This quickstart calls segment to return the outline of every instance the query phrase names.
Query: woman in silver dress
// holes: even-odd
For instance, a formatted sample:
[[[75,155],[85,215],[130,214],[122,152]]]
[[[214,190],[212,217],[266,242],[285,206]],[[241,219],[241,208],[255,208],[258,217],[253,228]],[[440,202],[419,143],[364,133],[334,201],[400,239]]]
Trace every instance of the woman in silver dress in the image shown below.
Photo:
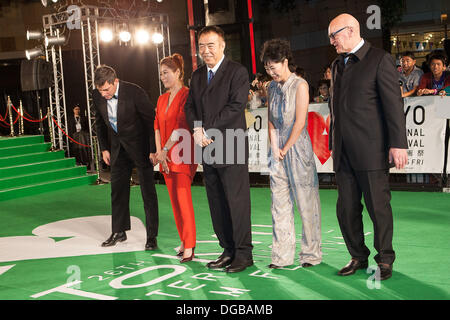
[[[309,99],[309,92],[308,83],[303,79],[295,75],[290,69],[293,59],[289,43],[280,39],[271,39],[264,44],[261,55],[261,59],[267,72],[273,79],[268,88],[269,113],[268,122],[270,146],[269,151],[270,182],[272,201],[273,236],[272,253],[272,262],[268,268],[278,268],[294,264],[296,241],[294,219],[295,201],[302,220],[302,231],[300,259],[301,267],[310,267],[318,264],[322,261],[321,242],[321,212],[318,188],[318,178],[311,141],[307,129],[307,119]]]

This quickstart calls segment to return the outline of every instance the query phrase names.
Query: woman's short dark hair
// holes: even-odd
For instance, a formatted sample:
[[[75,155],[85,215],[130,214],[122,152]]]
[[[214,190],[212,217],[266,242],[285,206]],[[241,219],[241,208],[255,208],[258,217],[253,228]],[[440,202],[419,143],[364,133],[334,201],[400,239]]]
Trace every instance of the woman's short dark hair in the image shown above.
[[[295,71],[296,67],[294,63],[293,56],[291,51],[290,44],[288,41],[281,39],[272,39],[265,42],[261,51],[260,58],[261,62],[265,65],[267,62],[272,61],[277,63],[282,62],[286,59],[288,60],[289,68],[291,72]]]
[[[116,80],[117,76],[115,71],[112,67],[105,65],[100,65],[96,68],[94,76],[94,82],[95,86],[99,87],[104,85],[107,82],[113,85],[115,78]]]

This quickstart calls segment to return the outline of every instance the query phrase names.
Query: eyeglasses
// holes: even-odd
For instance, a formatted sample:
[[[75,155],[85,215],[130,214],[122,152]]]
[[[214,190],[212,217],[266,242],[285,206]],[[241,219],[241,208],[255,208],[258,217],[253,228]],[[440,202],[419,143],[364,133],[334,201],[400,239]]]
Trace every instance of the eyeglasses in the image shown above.
[[[349,28],[349,26],[346,26],[330,34],[329,37],[331,40],[335,40],[335,36],[340,32],[347,28]]]

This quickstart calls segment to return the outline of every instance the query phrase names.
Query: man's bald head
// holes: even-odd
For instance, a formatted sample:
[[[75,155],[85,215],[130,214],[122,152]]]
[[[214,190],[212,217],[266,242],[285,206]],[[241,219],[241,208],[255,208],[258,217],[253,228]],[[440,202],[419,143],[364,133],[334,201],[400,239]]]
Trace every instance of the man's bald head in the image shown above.
[[[352,15],[344,13],[340,15],[335,18],[330,22],[328,30],[328,34],[330,38],[330,42],[336,49],[337,53],[342,53],[349,52],[361,41],[360,30],[360,25],[358,21]]]

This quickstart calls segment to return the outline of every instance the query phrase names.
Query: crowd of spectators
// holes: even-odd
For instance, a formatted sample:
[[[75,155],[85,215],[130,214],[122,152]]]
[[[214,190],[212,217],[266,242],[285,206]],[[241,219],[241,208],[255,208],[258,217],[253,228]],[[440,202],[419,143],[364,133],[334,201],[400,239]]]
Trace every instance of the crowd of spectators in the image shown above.
[[[424,73],[422,69],[416,66],[416,60],[413,52],[404,52],[400,58],[399,75],[399,81],[402,92],[402,97],[430,95],[450,95],[450,71],[448,68],[448,58],[443,50],[436,50],[427,56],[426,65],[422,66],[430,71]]]
[[[443,50],[437,49],[426,56],[426,59],[420,68],[416,65],[417,61],[413,52],[409,51],[403,53],[400,57],[400,64],[398,67],[400,88],[402,93],[402,97],[420,96],[427,95],[450,95],[450,70],[448,58]],[[248,100],[249,109],[255,109],[259,107],[267,107],[267,87],[271,80],[270,75],[258,73],[251,84]],[[331,70],[329,64],[321,71],[321,78],[317,84],[317,89],[310,84],[310,101],[316,103],[328,103],[331,80]],[[298,66],[295,70],[296,75],[307,80],[307,76],[305,70]]]

